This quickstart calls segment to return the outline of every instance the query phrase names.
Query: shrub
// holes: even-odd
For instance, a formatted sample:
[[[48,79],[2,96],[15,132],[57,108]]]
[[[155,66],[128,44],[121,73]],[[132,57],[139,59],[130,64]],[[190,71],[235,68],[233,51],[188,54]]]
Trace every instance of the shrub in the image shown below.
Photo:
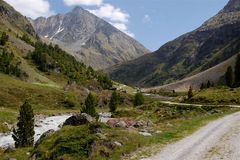
[[[134,106],[138,106],[143,104],[144,103],[144,99],[143,94],[139,92],[140,93],[136,93],[134,99]]]

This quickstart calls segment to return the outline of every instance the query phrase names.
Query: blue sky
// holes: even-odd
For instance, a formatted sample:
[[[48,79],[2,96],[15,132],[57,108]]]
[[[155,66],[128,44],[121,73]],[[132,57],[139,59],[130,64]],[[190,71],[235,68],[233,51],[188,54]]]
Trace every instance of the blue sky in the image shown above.
[[[181,35],[198,27],[205,21],[214,15],[225,6],[228,1],[229,0],[18,0],[20,2],[16,4],[16,0],[6,0],[24,15],[34,18],[38,16],[48,16],[57,13],[65,13],[70,11],[75,6],[80,4],[80,6],[91,11],[117,27],[135,38],[145,46],[152,51],[156,50],[165,43],[176,38]],[[26,3],[30,5],[30,1],[35,3],[39,3],[38,7],[30,6],[32,5],[26,6]],[[25,4],[21,9],[21,2]],[[109,10],[109,14],[105,13]],[[36,9],[38,11],[34,13]],[[32,7],[31,9],[27,7]]]

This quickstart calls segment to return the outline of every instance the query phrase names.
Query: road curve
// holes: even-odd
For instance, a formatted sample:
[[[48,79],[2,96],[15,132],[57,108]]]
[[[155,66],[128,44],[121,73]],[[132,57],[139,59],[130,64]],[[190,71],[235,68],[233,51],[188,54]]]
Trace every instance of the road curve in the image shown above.
[[[193,134],[173,144],[168,145],[164,148],[157,154],[149,158],[143,159],[141,160],[216,160],[220,159],[229,160],[235,160],[239,159],[240,155],[239,149],[240,145],[240,112],[238,112],[233,114],[229,115],[210,123],[200,129]]]

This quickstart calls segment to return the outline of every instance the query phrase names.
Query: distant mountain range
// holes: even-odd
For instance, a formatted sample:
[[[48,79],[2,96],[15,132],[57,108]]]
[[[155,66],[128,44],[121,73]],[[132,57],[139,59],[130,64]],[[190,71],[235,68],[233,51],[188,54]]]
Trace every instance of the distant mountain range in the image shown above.
[[[145,47],[135,40],[119,30],[114,27],[110,24],[94,15],[88,11],[85,10],[80,7],[75,7],[71,12],[64,14],[60,14],[52,16],[48,18],[41,17],[34,20],[30,20],[36,32],[47,41],[54,43],[59,45],[70,53],[78,60],[86,64],[91,66],[96,69],[102,69],[124,62],[137,58],[149,52]]]
[[[172,41],[164,45],[158,50],[151,54],[148,54],[136,59],[121,65],[117,65],[107,70],[114,80],[131,85],[136,85],[145,87],[158,86],[178,81],[202,72],[219,64],[227,60],[240,52],[240,0],[230,0],[229,2],[218,14],[207,21],[200,27],[193,31],[183,35]],[[199,86],[209,80],[216,82],[223,76],[226,70],[222,68],[222,71],[217,74],[204,74],[204,80],[195,82],[188,81],[188,87],[190,85]]]

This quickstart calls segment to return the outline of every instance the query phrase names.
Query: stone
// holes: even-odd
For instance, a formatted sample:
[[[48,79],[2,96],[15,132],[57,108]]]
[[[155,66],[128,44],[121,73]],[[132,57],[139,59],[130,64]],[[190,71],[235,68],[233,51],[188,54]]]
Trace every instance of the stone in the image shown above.
[[[140,135],[147,136],[152,136],[152,134],[147,132],[139,132]]]
[[[49,130],[42,134],[38,140],[36,142],[34,147],[36,148],[39,144],[41,144],[44,138],[49,136],[53,134],[54,132],[55,134],[55,131],[51,129],[52,130]]]
[[[127,126],[126,122],[124,121],[119,121],[116,125],[116,127],[126,128]]]
[[[120,147],[121,146],[123,145],[119,142],[117,141],[114,142],[115,145]]]
[[[63,126],[69,125],[74,126],[78,126],[86,124],[88,124],[92,123],[96,121],[94,118],[89,115],[85,113],[82,113],[74,115],[69,118],[64,122]]]
[[[9,146],[8,148],[4,150],[4,153],[8,153],[12,152],[16,150],[13,146]]]

